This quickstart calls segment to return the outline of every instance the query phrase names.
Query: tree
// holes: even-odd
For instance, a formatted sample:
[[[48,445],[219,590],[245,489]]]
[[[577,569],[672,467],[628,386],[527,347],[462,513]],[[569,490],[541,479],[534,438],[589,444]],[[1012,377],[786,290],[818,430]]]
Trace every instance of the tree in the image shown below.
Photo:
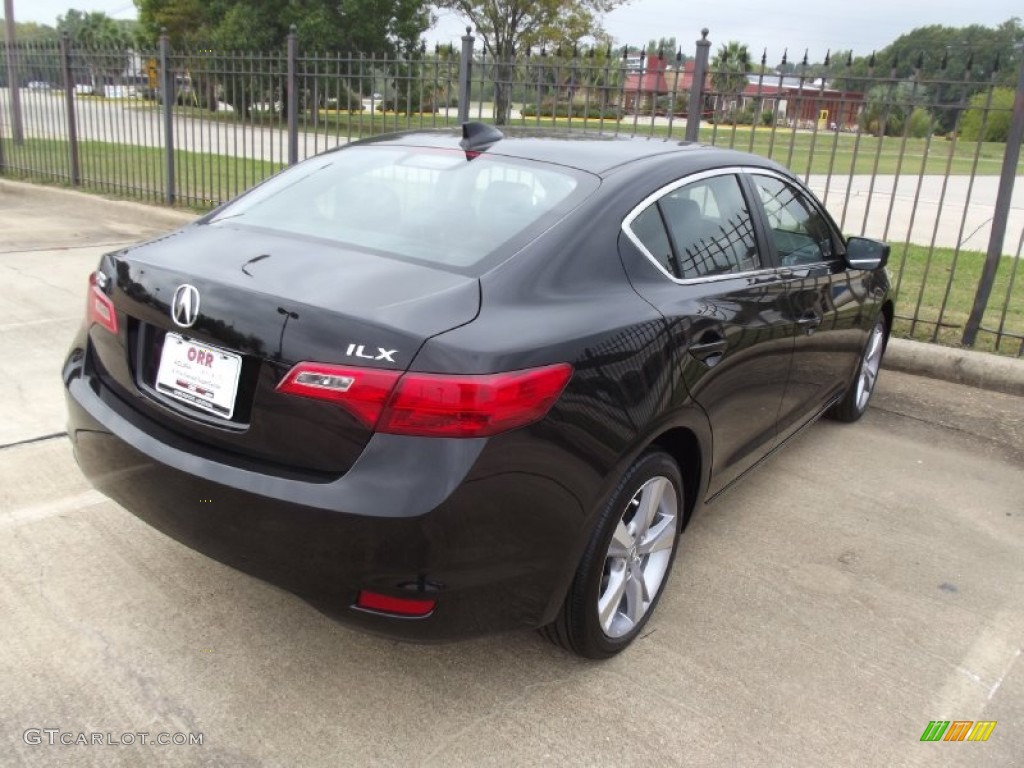
[[[130,37],[119,23],[102,12],[86,12],[70,9],[66,15],[57,17],[57,34],[67,33],[75,46],[87,48],[111,48],[124,47],[130,43]]]
[[[658,55],[659,52],[670,59],[673,59],[679,47],[676,37],[669,37],[667,38],[663,37],[658,40],[652,39],[647,43],[646,52],[648,56]]]
[[[55,42],[59,37],[56,30],[51,26],[34,22],[22,22],[15,20],[15,40],[20,43]],[[5,24],[3,17],[0,17],[0,28]]]
[[[587,37],[593,37],[601,33],[600,15],[622,4],[625,0],[438,0],[437,7],[457,11],[473,25],[483,40],[485,52],[492,58],[495,85],[494,100],[494,117],[497,124],[505,124],[509,119],[514,73],[513,60],[520,50],[547,42],[571,44]]]
[[[931,110],[938,122],[939,130],[952,131],[962,107],[974,94],[986,90],[993,79],[997,85],[1013,86],[1023,49],[1024,27],[1019,18],[1014,17],[993,28],[977,25],[954,27],[935,25],[917,28],[901,36],[875,54],[855,58],[851,65],[839,68],[837,60],[833,65],[836,86],[847,91],[864,92],[894,74],[900,80],[917,76],[928,85],[932,98]]]
[[[730,41],[721,45],[711,63],[711,80],[713,88],[719,98],[719,106],[723,111],[732,97],[738,97],[748,85],[747,73],[751,70],[751,60],[747,45],[734,41]]]
[[[871,88],[866,95],[865,105],[861,117],[861,128],[877,136],[902,136],[906,128],[907,135],[919,138],[927,134],[932,127],[931,117],[923,105],[929,104],[929,92],[924,88],[916,85],[910,80],[877,85]]]
[[[109,77],[115,77],[123,73],[130,63],[129,49],[133,41],[128,27],[119,23],[102,12],[86,12],[70,9],[65,16],[57,16],[57,33],[69,35],[74,54],[72,65],[73,70],[87,70],[95,93],[102,95],[104,82]]]
[[[969,108],[964,114],[961,125],[960,136],[967,141],[1007,142],[1014,101],[1014,90],[1010,88],[995,88],[992,94],[990,106],[987,93],[980,93],[971,98]]]
[[[303,48],[326,52],[360,52],[392,55],[419,45],[419,37],[430,27],[431,19],[428,7],[422,0],[300,0],[284,3],[279,0],[134,0],[142,26],[154,41],[165,28],[174,46],[212,45],[223,50],[269,50],[283,48],[291,25],[296,25],[299,43]]]

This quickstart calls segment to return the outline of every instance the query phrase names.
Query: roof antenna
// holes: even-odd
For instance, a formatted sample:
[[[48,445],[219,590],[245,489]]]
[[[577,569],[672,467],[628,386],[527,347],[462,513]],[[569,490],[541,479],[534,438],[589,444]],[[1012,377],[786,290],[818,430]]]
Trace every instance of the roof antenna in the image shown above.
[[[505,137],[503,133],[494,126],[478,122],[467,122],[462,124],[462,131],[463,137],[460,143],[460,147],[468,152],[478,153],[485,150]]]

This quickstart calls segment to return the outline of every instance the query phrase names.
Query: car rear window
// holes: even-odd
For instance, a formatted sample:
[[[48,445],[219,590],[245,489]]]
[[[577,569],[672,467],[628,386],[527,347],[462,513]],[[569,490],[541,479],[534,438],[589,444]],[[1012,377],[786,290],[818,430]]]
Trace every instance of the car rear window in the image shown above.
[[[318,238],[457,269],[475,265],[508,244],[529,236],[533,226],[553,223],[596,186],[596,182],[571,169],[491,155],[436,148],[387,146],[354,147],[309,160],[283,173],[220,211],[209,223],[229,220],[285,233]]]

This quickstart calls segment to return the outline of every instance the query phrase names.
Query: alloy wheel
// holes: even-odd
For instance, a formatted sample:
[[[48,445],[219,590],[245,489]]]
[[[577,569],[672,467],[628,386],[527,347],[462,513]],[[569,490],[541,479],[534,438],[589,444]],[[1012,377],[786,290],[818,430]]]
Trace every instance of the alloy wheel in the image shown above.
[[[673,483],[666,477],[658,475],[650,479],[639,488],[627,505],[615,529],[606,555],[597,604],[599,623],[606,636],[616,638],[626,635],[641,621],[659,592],[670,564],[678,526],[679,503]]]

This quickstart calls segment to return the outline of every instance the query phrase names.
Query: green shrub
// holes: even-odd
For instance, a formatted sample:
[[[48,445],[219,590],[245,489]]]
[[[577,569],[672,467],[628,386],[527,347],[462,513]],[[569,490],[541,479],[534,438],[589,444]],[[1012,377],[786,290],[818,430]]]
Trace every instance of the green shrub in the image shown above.
[[[961,138],[968,141],[1007,142],[1014,99],[1014,91],[1009,88],[996,88],[992,94],[991,104],[986,118],[986,106],[988,99],[987,93],[979,93],[970,99],[969,106],[962,120],[960,134]]]
[[[535,105],[524,105],[519,112],[525,118],[537,117],[548,118],[565,118],[608,119],[618,119],[619,116],[617,110],[608,108],[603,109],[597,105],[576,104],[570,105],[564,103],[556,104],[545,102],[539,106]]]
[[[936,122],[928,110],[922,107],[917,107],[913,111],[909,119],[907,130],[907,135],[912,138],[926,138],[934,129]]]

